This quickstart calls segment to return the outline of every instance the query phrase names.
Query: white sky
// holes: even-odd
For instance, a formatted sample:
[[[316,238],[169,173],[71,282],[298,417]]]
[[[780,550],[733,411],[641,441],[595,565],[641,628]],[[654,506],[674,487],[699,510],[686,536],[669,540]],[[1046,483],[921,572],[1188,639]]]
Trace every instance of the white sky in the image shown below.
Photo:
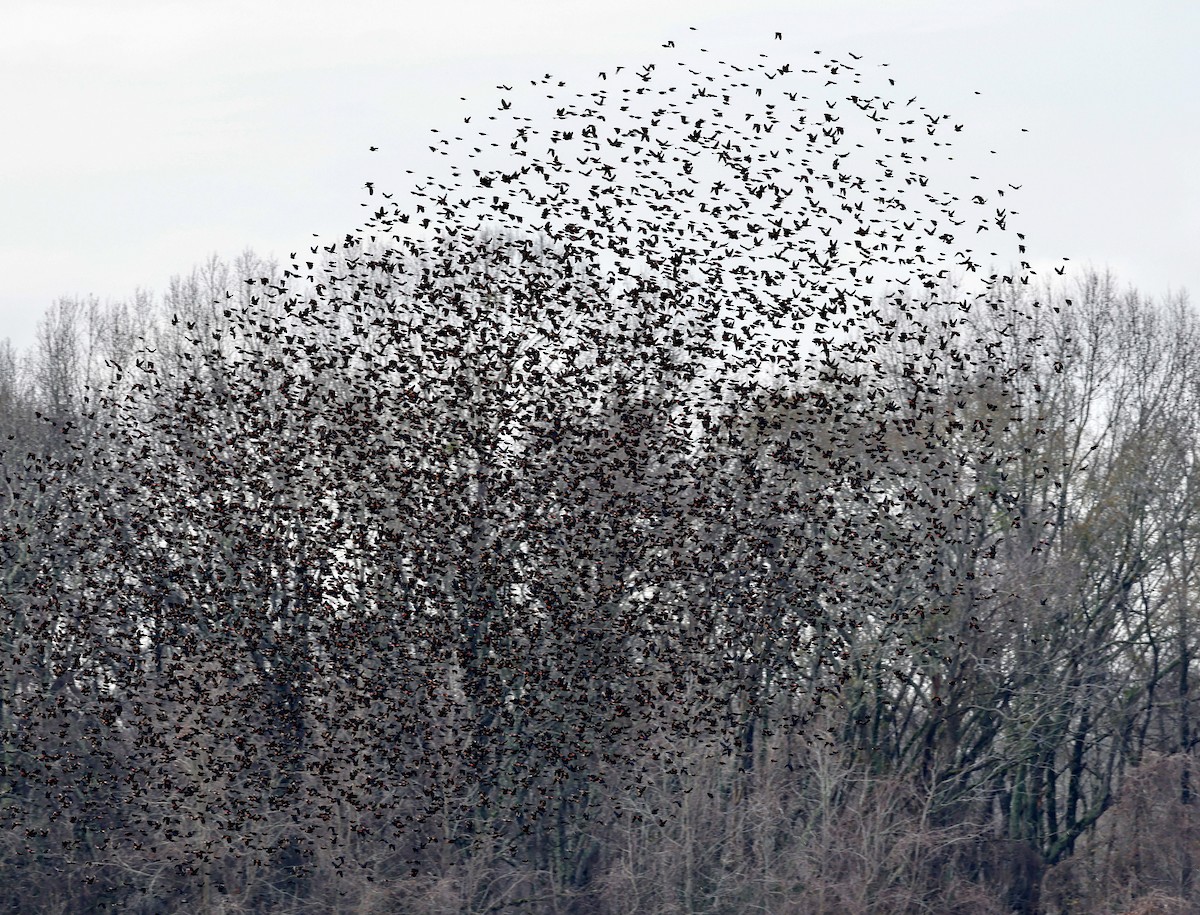
[[[1032,262],[1043,276],[1066,255],[1073,264],[1110,267],[1120,281],[1156,298],[1182,288],[1200,300],[1200,16],[1195,0],[737,0],[445,0],[429,4],[411,0],[104,0],[3,0],[0,37],[0,334],[25,349],[44,308],[61,295],[124,299],[138,286],[160,293],[173,273],[185,273],[213,252],[230,259],[246,247],[281,258],[322,236],[338,239],[367,219],[365,181],[398,193],[408,187],[407,167],[425,174],[430,127],[453,132],[470,113],[485,121],[503,93],[496,89],[554,73],[576,91],[592,91],[597,70],[639,66],[694,25],[700,41],[725,59],[754,61],[760,51],[810,67],[813,53],[862,55],[861,68],[887,62],[897,97],[908,95],[966,125],[957,155],[976,149],[987,182],[1023,185],[1011,199],[1010,231],[1025,231]]]

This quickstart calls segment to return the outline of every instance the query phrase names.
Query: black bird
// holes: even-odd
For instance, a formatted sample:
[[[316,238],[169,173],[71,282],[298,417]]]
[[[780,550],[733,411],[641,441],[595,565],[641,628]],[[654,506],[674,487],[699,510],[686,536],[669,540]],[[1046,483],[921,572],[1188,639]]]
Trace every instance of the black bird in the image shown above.
[[[1038,361],[1018,319],[952,287],[950,274],[981,269],[970,241],[1013,214],[977,213],[978,230],[957,232],[988,192],[959,196],[937,179],[950,121],[926,114],[919,131],[855,64],[817,58],[803,71],[763,57],[718,61],[667,45],[675,59],[609,67],[578,87],[546,74],[499,99],[493,127],[465,138],[439,125],[433,172],[367,206],[364,223],[283,269],[256,262],[223,280],[213,270],[173,289],[167,344],[116,359],[105,410],[52,457],[24,461],[47,491],[5,494],[6,568],[0,608],[15,632],[6,651],[5,820],[30,860],[96,859],[68,888],[86,909],[134,907],[152,897],[336,905],[330,886],[361,872],[397,910],[521,907],[518,891],[572,910],[618,907],[588,896],[625,883],[627,858],[643,868],[638,910],[708,904],[702,885],[748,889],[758,845],[735,840],[758,815],[852,831],[841,810],[817,808],[825,778],[837,781],[838,803],[865,805],[859,782],[894,747],[905,770],[955,786],[979,770],[945,734],[962,732],[971,755],[990,731],[983,654],[994,642],[999,659],[1031,649],[1004,626],[960,653],[952,649],[982,613],[1036,610],[984,582],[988,549],[1021,556],[1006,576],[1031,579],[1030,545],[993,528],[1006,472],[1033,459],[1008,452],[1007,427]],[[654,895],[659,863],[642,846],[692,849],[694,823],[712,823],[720,854],[693,849],[706,870],[688,904]],[[776,862],[810,859],[771,819]],[[1001,302],[1030,277],[1027,263],[1007,281],[980,276]],[[28,814],[40,797],[62,800],[37,823]],[[987,802],[995,771],[968,786]]]

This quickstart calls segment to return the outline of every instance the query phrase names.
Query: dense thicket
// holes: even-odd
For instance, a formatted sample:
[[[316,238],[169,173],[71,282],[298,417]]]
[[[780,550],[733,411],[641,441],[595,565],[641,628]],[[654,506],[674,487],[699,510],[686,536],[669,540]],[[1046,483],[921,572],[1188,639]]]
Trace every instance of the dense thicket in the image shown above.
[[[336,511],[335,530],[270,516],[243,478],[270,492],[272,440],[240,428],[185,444],[154,440],[190,425],[143,420],[85,464],[38,414],[105,429],[80,380],[116,353],[106,341],[92,359],[41,344],[24,362],[9,350],[6,363],[4,795],[7,893],[28,911],[206,905],[212,909],[328,907],[447,911],[529,897],[531,909],[680,910],[919,911],[958,905],[965,911],[1126,911],[1141,896],[1194,900],[1190,701],[1196,316],[1181,300],[1160,306],[1091,276],[1069,298],[1048,290],[1039,331],[1052,345],[1033,376],[1044,403],[1039,424],[1011,424],[1008,446],[1024,460],[989,480],[963,470],[957,495],[981,508],[951,521],[970,526],[973,554],[931,553],[942,574],[970,585],[933,613],[921,568],[908,553],[835,581],[833,560],[802,579],[802,518],[775,511],[805,483],[803,455],[830,451],[799,392],[766,389],[710,425],[711,434],[676,440],[704,514],[678,517],[643,498],[583,515],[576,544],[531,535],[509,575],[529,588],[489,620],[493,649],[472,673],[504,683],[494,709],[472,707],[466,687],[472,624],[446,629],[465,612],[421,613],[416,564],[457,548],[448,507],[423,530],[446,532],[419,556],[408,533],[422,522],[386,506],[399,452],[382,446],[374,476],[331,473],[310,501]],[[666,452],[628,405],[624,425],[572,406],[573,435],[507,443],[515,454],[533,453],[523,499],[560,499],[540,521],[601,475],[611,443],[587,450],[587,433]],[[812,582],[824,582],[864,623],[807,630],[842,665],[815,722],[810,699],[825,685],[817,658],[769,645],[771,576],[785,579],[807,620],[820,620]],[[587,601],[604,595],[604,553],[587,547],[607,522],[608,542],[635,554],[590,641],[534,590],[564,567],[589,575]],[[62,300],[45,320],[67,339],[120,340],[129,312]],[[162,302],[183,328],[223,317],[196,273]],[[161,525],[179,524],[173,542],[156,542],[123,520],[133,493],[160,495]],[[164,379],[176,378],[178,328],[146,318],[141,326]],[[200,445],[219,448],[182,525],[180,469]],[[415,448],[405,478],[438,479],[432,462],[455,447],[440,429]],[[758,643],[723,652],[715,621],[727,613],[749,614]],[[612,728],[584,764],[552,766],[587,728]],[[767,541],[777,565],[737,570],[738,551],[754,536]],[[697,709],[723,714],[725,754],[695,728]],[[293,487],[322,462],[294,446],[285,450]],[[330,454],[377,434],[352,427],[326,439]],[[126,468],[124,480],[93,478],[90,504],[76,475]],[[689,583],[688,570],[708,570],[715,600]],[[230,582],[262,599],[239,614]],[[557,707],[539,716],[531,680]],[[40,379],[65,378],[57,405]],[[257,856],[237,853],[246,836],[263,843]],[[758,683],[773,701],[755,705],[745,697]],[[573,818],[595,784],[591,818]],[[911,447],[917,467],[943,459]],[[445,571],[465,567],[462,555],[442,556]],[[210,413],[213,433],[237,411]],[[187,569],[207,556],[209,578]],[[648,414],[653,398],[626,401]],[[784,610],[776,627],[800,623]]]

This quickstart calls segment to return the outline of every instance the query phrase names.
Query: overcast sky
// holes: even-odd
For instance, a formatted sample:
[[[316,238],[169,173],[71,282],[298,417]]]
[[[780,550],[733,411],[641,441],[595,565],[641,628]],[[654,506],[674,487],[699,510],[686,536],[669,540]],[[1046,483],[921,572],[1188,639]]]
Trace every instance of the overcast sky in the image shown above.
[[[1183,288],[1200,301],[1200,35],[1200,5],[1191,0],[974,0],[738,0],[588,0],[405,0],[255,2],[251,0],[6,0],[0,32],[0,93],[5,139],[0,145],[0,331],[22,349],[32,342],[38,315],[60,295],[124,299],[138,286],[161,293],[171,275],[185,272],[212,253],[231,258],[248,246],[281,259],[319,235],[338,239],[366,219],[364,181],[402,193],[432,128],[450,129],[497,106],[500,86],[552,74],[590,92],[598,70],[638,66],[692,25],[715,52],[752,61],[761,51],[802,64],[814,52],[862,55],[861,67],[888,63],[898,91],[965,124],[964,145],[992,181],[1022,185],[1008,228],[1025,232],[1035,268],[1063,263],[1111,268],[1120,280],[1155,298]]]

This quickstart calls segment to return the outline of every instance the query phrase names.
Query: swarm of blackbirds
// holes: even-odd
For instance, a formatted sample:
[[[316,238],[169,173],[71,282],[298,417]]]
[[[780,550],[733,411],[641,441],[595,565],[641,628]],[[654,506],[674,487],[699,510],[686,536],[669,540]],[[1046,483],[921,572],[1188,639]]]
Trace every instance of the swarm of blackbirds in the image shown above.
[[[301,868],[321,850],[378,847],[415,872],[432,846],[552,848],[559,867],[583,868],[590,818],[623,815],[614,798],[665,778],[687,793],[698,747],[745,773],[763,747],[822,739],[823,711],[839,703],[859,631],[893,632],[896,651],[948,650],[914,636],[955,600],[984,599],[983,583],[962,581],[944,560],[965,516],[984,510],[952,484],[965,473],[1003,472],[1002,423],[1030,408],[1001,314],[997,290],[1030,274],[982,276],[979,240],[999,237],[1011,212],[1002,189],[962,198],[938,185],[936,169],[962,124],[888,91],[897,81],[853,54],[721,61],[689,32],[642,66],[613,66],[582,87],[543,74],[525,87],[503,86],[495,114],[432,134],[436,168],[404,191],[397,176],[369,175],[366,224],[337,242],[317,245],[180,328],[176,353],[146,351],[116,372],[54,478],[68,507],[54,532],[61,569],[44,566],[22,586],[27,671],[45,670],[45,695],[16,701],[31,761],[21,777],[52,792],[67,784],[91,843],[152,843],[191,854],[187,869],[229,853]],[[96,753],[86,764],[59,747],[86,745]]]

